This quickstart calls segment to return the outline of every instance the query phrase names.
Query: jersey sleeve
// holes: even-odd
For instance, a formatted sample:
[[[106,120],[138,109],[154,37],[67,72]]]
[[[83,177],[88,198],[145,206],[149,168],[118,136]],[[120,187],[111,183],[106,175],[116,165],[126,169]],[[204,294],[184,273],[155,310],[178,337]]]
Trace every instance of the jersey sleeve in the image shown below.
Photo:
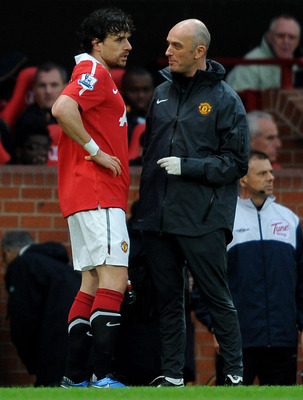
[[[70,81],[66,88],[65,88],[61,94],[66,95],[74,99],[80,106],[83,111],[87,110],[101,104],[105,98],[105,85],[108,78],[109,80],[109,75],[104,67],[96,63],[89,61],[85,61],[77,65],[74,70]]]

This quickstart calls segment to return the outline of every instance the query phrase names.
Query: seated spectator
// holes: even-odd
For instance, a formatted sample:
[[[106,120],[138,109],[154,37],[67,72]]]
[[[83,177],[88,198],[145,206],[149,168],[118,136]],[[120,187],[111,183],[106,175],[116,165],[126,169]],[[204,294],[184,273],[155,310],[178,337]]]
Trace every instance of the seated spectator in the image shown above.
[[[17,134],[15,138],[15,155],[13,159],[13,163],[17,164],[28,165],[47,165],[48,159],[51,143],[51,138],[47,126],[42,125],[42,126],[36,125],[38,126],[28,127],[25,126],[18,130]]]
[[[27,231],[10,231],[3,234],[1,245],[3,264],[5,271],[5,283],[8,294],[7,315],[10,322],[11,339],[16,347],[19,356],[29,373],[36,376],[35,386],[58,386],[64,372],[67,352],[67,318],[71,305],[80,286],[81,278],[68,264],[69,260],[68,253],[62,244],[55,242],[50,242],[35,244],[33,239]]]
[[[56,120],[52,115],[51,108],[54,103],[65,86],[67,81],[67,74],[64,68],[52,62],[48,62],[39,67],[35,76],[33,92],[34,92],[34,103],[30,105],[17,121],[15,134],[20,137],[20,132],[29,131],[35,131],[48,129],[52,140],[51,146],[48,157],[47,165],[56,165],[58,160],[57,153],[59,134],[61,130]]]
[[[300,41],[301,28],[298,22],[294,17],[287,15],[282,15],[273,19],[270,24],[268,30],[263,37],[260,45],[246,54],[243,58],[251,59],[274,58],[281,58],[288,59],[294,57],[294,53],[298,46]],[[279,88],[281,85],[281,70],[280,66],[274,65],[240,65],[235,67],[227,74],[226,81],[235,91],[242,91],[248,89],[256,89],[263,90],[271,88]]]
[[[145,124],[148,109],[153,93],[154,88],[152,75],[149,71],[141,67],[133,67],[127,70],[123,76],[122,81],[121,93],[126,104],[127,109],[128,131],[128,136],[129,144],[131,143],[132,133],[136,125],[141,124]]]
[[[273,168],[276,169],[281,169],[281,165],[277,163],[277,158],[279,150],[282,146],[281,140],[279,136],[278,127],[274,120],[274,118],[268,113],[260,111],[253,111],[247,114],[248,123],[250,135],[251,146],[251,150],[255,150],[263,152],[268,156]]]

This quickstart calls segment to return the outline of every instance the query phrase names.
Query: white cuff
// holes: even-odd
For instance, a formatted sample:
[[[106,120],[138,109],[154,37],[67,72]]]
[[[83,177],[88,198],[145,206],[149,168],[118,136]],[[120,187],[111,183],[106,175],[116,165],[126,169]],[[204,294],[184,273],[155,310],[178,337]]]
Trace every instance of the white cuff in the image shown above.
[[[91,137],[91,140],[83,146],[85,150],[87,150],[90,154],[92,157],[97,155],[96,154],[98,153],[99,147],[93,139]]]

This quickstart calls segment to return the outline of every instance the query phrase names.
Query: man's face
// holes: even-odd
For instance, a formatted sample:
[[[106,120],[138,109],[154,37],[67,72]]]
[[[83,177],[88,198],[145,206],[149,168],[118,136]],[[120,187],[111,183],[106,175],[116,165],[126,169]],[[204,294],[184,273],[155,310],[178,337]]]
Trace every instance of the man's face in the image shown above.
[[[108,35],[104,41],[98,43],[101,49],[101,53],[100,53],[102,61],[104,65],[109,67],[109,69],[118,67],[123,68],[125,67],[129,53],[132,48],[129,41],[130,35],[129,33],[124,33],[120,32],[122,33],[116,35],[112,34],[113,35]]]
[[[22,150],[21,163],[25,165],[45,165],[48,160],[48,153],[50,149],[50,142],[48,137],[44,135],[30,135],[27,140]]]
[[[298,47],[300,39],[299,29],[297,24],[294,20],[290,19],[282,18],[278,19],[272,32],[268,32],[266,36],[268,41],[272,47],[274,52],[278,58],[292,58],[295,50]]]
[[[65,85],[59,72],[56,68],[48,72],[42,70],[38,75],[36,81],[34,85],[34,95],[36,100],[40,107],[47,109],[51,109],[54,103],[64,88]]]
[[[269,120],[264,118],[260,118],[259,121],[260,134],[255,138],[251,138],[251,149],[261,151],[268,155],[270,162],[276,162],[279,149],[281,148],[281,141],[279,137],[278,130],[277,126],[274,121]]]
[[[273,185],[274,177],[272,173],[272,165],[268,159],[263,160],[253,158],[249,162],[249,169],[247,175],[241,180],[244,181],[244,186],[242,185],[247,191],[246,196],[253,199],[256,197],[266,198],[273,193]]]
[[[167,39],[168,47],[165,54],[168,58],[169,67],[172,72],[183,74],[185,76],[190,77],[194,75],[196,71],[197,67],[196,68],[197,63],[195,57],[195,49],[193,48],[192,37],[189,31],[178,24],[170,30]]]
[[[14,260],[17,257],[18,253],[14,251],[10,251],[7,249],[5,249],[1,248],[2,267],[5,268],[7,268],[8,264]]]
[[[140,75],[142,74],[131,73],[127,78],[124,84],[123,91],[123,96],[127,105],[128,105],[133,109],[140,112],[146,113],[148,109],[150,102],[152,98],[154,88],[152,78],[149,74]]]

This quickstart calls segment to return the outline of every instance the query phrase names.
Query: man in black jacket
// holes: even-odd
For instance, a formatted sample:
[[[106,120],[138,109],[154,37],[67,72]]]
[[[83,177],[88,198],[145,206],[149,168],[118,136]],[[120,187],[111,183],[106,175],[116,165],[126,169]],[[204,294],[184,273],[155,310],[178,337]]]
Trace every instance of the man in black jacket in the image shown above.
[[[81,278],[68,264],[69,260],[68,253],[62,244],[55,242],[50,242],[35,244],[30,234],[24,231],[11,231],[4,234],[1,244],[3,263],[7,268],[5,275],[5,282],[8,293],[8,317],[10,321],[11,338],[17,349],[18,354],[30,374],[36,374],[35,386],[59,386],[65,368],[67,347],[67,317],[75,296],[80,286]]]
[[[191,19],[180,22],[170,30],[167,39],[168,47],[166,53],[170,65],[161,72],[166,81],[155,90],[147,120],[145,144],[143,154],[143,166],[140,188],[140,203],[137,221],[138,227],[144,231],[144,242],[152,276],[156,287],[162,345],[162,375],[150,383],[155,386],[184,386],[182,372],[184,361],[185,331],[184,314],[184,283],[182,271],[185,260],[209,310],[225,362],[226,385],[237,385],[242,383],[242,362],[241,341],[237,315],[226,280],[226,244],[230,241],[237,197],[238,180],[247,172],[249,140],[245,110],[238,96],[223,80],[225,69],[219,64],[205,58],[210,42],[210,35],[205,25],[199,20]]]

